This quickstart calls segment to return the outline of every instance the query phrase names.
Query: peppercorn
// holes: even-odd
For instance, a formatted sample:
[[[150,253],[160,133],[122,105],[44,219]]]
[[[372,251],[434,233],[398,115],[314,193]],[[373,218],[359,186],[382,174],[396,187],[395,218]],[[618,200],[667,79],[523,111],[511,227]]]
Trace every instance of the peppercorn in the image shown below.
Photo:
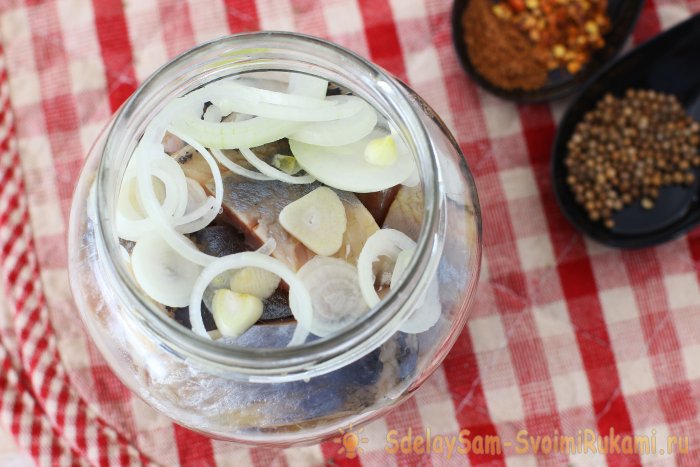
[[[653,91],[628,89],[621,99],[607,93],[591,110],[585,114],[567,143],[568,153],[564,162],[569,174],[566,181],[576,195],[577,202],[583,206],[592,222],[600,221],[608,228],[612,228],[614,223],[611,217],[613,213],[638,200],[643,208],[648,210],[653,208],[661,187],[671,185],[693,185],[696,179],[693,169],[700,166],[700,124],[687,115],[675,96]]]

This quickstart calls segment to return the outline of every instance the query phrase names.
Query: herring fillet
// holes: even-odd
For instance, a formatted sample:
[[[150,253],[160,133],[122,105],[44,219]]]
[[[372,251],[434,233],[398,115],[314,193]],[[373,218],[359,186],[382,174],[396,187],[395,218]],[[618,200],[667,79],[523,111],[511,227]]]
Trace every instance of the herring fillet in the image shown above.
[[[424,202],[422,184],[413,187],[401,186],[389,208],[382,227],[394,229],[403,232],[416,242],[419,236],[423,218]]]
[[[247,241],[252,248],[257,248],[270,238],[275,239],[277,246],[272,255],[286,264],[295,271],[316,255],[285,230],[279,222],[279,213],[287,205],[322,185],[318,183],[301,185],[289,184],[279,181],[257,181],[240,176],[222,168],[224,189],[223,214],[228,221],[244,233]],[[340,249],[333,256],[344,260],[354,265],[367,238],[380,228],[374,218],[353,193],[335,190],[346,210],[347,226]],[[195,152],[186,156],[174,154],[186,175],[198,181],[211,194],[214,189],[211,174],[202,157]],[[243,166],[249,166],[245,160],[238,160],[237,151],[229,151],[227,155]],[[285,152],[279,148],[269,148],[261,158],[267,158],[279,152]],[[256,155],[264,152],[256,149]]]

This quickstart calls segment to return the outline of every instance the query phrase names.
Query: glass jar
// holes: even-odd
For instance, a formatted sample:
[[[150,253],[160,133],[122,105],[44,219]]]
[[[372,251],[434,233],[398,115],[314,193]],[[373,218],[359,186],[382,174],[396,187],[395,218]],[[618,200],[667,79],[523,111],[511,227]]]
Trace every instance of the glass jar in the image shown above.
[[[439,366],[464,327],[479,274],[481,251],[481,230],[479,206],[473,178],[453,137],[433,110],[410,89],[378,67],[342,47],[319,39],[292,33],[264,32],[226,37],[192,49],[156,71],[119,110],[95,142],[86,161],[72,204],[69,239],[69,262],[72,290],[85,327],[111,368],[126,385],[152,407],[186,427],[217,438],[239,442],[282,446],[317,441],[351,425],[355,427],[384,414],[410,396]],[[228,345],[201,338],[166,315],[140,290],[129,271],[128,256],[120,245],[115,226],[117,196],[127,163],[148,122],[171,100],[220,77],[259,71],[285,71],[312,74],[344,87],[366,100],[398,126],[417,162],[422,181],[423,217],[417,248],[402,284],[361,320],[333,335],[290,348],[256,348]],[[440,319],[430,330],[415,335],[397,330],[414,311],[425,308],[427,288],[434,282],[439,288]]]

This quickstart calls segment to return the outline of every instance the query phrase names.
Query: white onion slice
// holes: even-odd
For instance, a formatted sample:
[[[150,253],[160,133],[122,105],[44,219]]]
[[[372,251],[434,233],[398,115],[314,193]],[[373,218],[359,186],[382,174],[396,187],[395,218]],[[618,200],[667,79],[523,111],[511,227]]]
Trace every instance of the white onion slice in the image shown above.
[[[217,123],[221,122],[222,117],[222,113],[218,106],[214,105],[209,105],[202,116],[202,120],[210,122],[214,122]]]
[[[303,326],[298,322],[297,322],[292,336],[290,340],[287,345],[287,347],[298,346],[303,345],[306,341],[310,334],[310,331]],[[290,308],[293,306],[298,308],[300,306],[298,303],[298,298],[294,295],[289,295]],[[295,303],[292,306],[292,301]]]
[[[189,302],[189,313],[193,332],[205,338],[210,338],[206,331],[201,315],[201,302],[208,285],[215,278],[226,271],[250,267],[254,267],[266,270],[281,277],[289,285],[290,305],[292,313],[300,326],[311,321],[313,315],[311,298],[308,291],[293,271],[281,261],[257,252],[242,252],[215,259],[207,266],[201,272],[194,283]]]
[[[316,256],[301,267],[297,273],[298,277],[303,283],[311,295],[313,314],[313,319],[308,323],[303,323],[304,327],[317,336],[325,337],[343,328],[362,317],[368,310],[359,286],[357,269],[352,265],[340,259],[320,256]]]
[[[272,254],[276,248],[277,244],[276,240],[274,238],[270,237],[265,241],[261,247],[256,250],[256,252],[264,255],[268,255],[268,256]]]
[[[366,102],[362,101],[363,105],[361,110],[357,114],[350,117],[332,121],[324,122],[310,123],[290,135],[289,138],[305,143],[321,146],[339,146],[354,143],[364,138],[370,134],[377,124],[378,118],[376,111]],[[326,99],[330,101],[335,101],[345,96],[331,96]]]
[[[289,141],[291,150],[297,161],[306,172],[325,184],[337,189],[359,193],[382,191],[402,183],[416,170],[416,165],[409,151],[403,151],[399,150],[397,162],[390,166],[380,166],[369,164],[364,157],[364,150],[370,139],[365,138],[355,143],[347,145],[334,147],[326,147],[308,144],[293,140]],[[379,134],[372,133],[369,137],[386,136],[386,132]]]
[[[357,115],[362,109],[366,102],[357,96],[341,95],[332,100],[296,96],[257,89],[244,86],[231,82],[205,87],[200,100],[206,99],[219,107],[223,116],[233,112],[248,114],[271,119],[298,122],[314,122],[329,121],[347,118]],[[289,105],[282,105],[270,103],[254,97],[255,92],[275,94],[298,100],[299,104]],[[192,99],[199,94],[186,96]]]
[[[119,238],[130,241],[136,241],[144,234],[152,230],[149,219],[142,219],[134,220],[117,213],[116,218],[116,222],[117,234]]]
[[[423,298],[416,303],[415,310],[399,328],[399,331],[410,334],[416,334],[424,332],[428,330],[434,326],[440,318],[442,310],[439,295],[439,286],[436,277],[431,282]],[[397,257],[391,279],[390,289],[394,290],[403,278],[409,263],[416,249],[408,249],[402,251]]]
[[[222,176],[216,161],[208,151],[199,143],[189,135],[170,129],[171,133],[184,141],[195,149],[205,160],[209,166],[214,180],[215,190],[214,202],[209,204],[210,206],[201,216],[192,220],[186,217],[176,222],[177,227],[176,230],[181,233],[190,233],[200,230],[210,224],[219,213],[223,200],[223,183]]]
[[[199,251],[194,244],[176,230],[172,224],[173,218],[163,211],[157,198],[152,183],[152,176],[153,166],[161,159],[166,158],[172,160],[164,151],[162,141],[168,128],[168,124],[173,120],[174,116],[182,113],[191,102],[183,99],[176,99],[165,108],[147,127],[141,140],[132,154],[137,174],[140,197],[146,214],[152,227],[173,250],[191,262],[203,266],[208,264],[215,258]],[[213,158],[195,141],[190,137],[170,131],[176,136],[192,145],[197,150],[204,150],[203,156],[209,164],[215,178],[221,180],[220,172]],[[184,188],[187,192],[186,182],[183,175]],[[221,196],[223,199],[223,184],[221,183]],[[192,226],[184,225],[185,229]]]
[[[177,191],[177,198],[178,202],[175,209],[170,211],[164,202],[163,208],[166,213],[170,213],[174,217],[179,217],[185,214],[187,206],[188,192],[186,177],[179,163],[170,157],[159,157],[153,172],[155,176],[165,181],[163,176],[168,177],[171,184]]]
[[[242,148],[239,149],[244,158],[252,165],[262,173],[274,179],[293,184],[308,184],[316,181],[314,177],[310,175],[293,176],[271,166],[257,157],[249,148]]]
[[[381,229],[372,234],[366,241],[361,251],[357,261],[358,279],[361,292],[366,303],[369,307],[373,307],[381,301],[374,287],[375,279],[372,268],[372,263],[380,257],[384,255],[396,260],[401,251],[415,248],[416,244],[412,239],[405,234],[397,230],[391,229]]]
[[[205,227],[211,223],[218,213],[215,199],[211,197],[207,197],[201,205],[197,207],[192,211],[175,220],[176,230],[182,233],[192,233]],[[196,224],[201,225],[199,228],[195,227]]]
[[[190,295],[194,282],[200,273],[201,267],[185,259],[168,245],[157,232],[148,232],[136,241],[131,257],[131,266],[136,281],[147,294],[156,301],[164,305],[174,307],[183,307],[188,305]]]
[[[334,107],[337,104],[324,99],[327,83],[324,88],[324,94],[320,97],[310,97],[300,93],[302,89],[293,89],[286,93],[273,91],[256,87],[249,86],[239,81],[222,81],[201,89],[202,96],[216,105],[219,105],[214,101],[224,102],[222,109],[222,114],[227,114],[228,107],[225,105],[237,101],[247,101],[244,105],[257,104],[267,104],[279,107],[286,107],[302,109],[313,109]],[[316,91],[309,90],[311,93]]]
[[[240,84],[258,89],[263,89],[282,93],[287,91],[288,85],[288,79],[285,72],[282,76],[283,71],[279,76],[270,76],[273,72],[264,72],[256,73],[254,72],[232,78],[232,81]]]
[[[224,120],[226,121],[230,121],[239,122],[249,120],[257,117],[251,115],[239,113],[235,113],[237,114],[230,114],[234,116],[232,120]]]
[[[186,213],[174,221],[178,231],[180,231],[182,225],[193,223],[204,223],[204,227],[210,223],[212,219],[212,212],[217,212],[216,207],[216,202],[215,198],[209,197],[199,183],[193,179],[187,178],[188,190],[188,196]]]
[[[403,250],[399,253],[395,261],[393,270],[391,274],[390,283],[390,289],[393,290],[398,287],[398,285],[403,278],[404,275],[412,257],[415,252],[415,248],[411,248]]]
[[[328,81],[321,78],[301,73],[289,73],[289,82],[287,92],[290,94],[304,96],[319,99],[325,98],[328,87]]]
[[[165,158],[159,158],[154,164],[153,177],[161,182],[163,186],[163,193],[159,193],[159,198],[163,198],[162,203],[162,209],[170,215],[176,215],[184,211],[186,207],[187,189],[186,181],[178,179],[178,175],[185,177],[176,161],[171,160],[177,167],[173,167]],[[128,218],[135,220],[144,219],[144,214],[137,181],[137,171],[129,167],[125,175],[119,192],[118,212]]]
[[[436,277],[430,284],[422,300],[418,302],[415,310],[399,328],[400,331],[409,334],[416,334],[424,332],[430,329],[439,321],[442,311],[442,307],[439,296],[439,287]]]
[[[120,191],[116,218],[117,234],[125,240],[136,241],[141,235],[153,229],[149,217],[144,217],[143,208],[137,177],[137,171],[128,169],[124,179]],[[187,196],[187,184],[177,176],[185,177],[179,166],[173,159],[167,158],[177,166],[172,166],[164,157],[154,163],[155,167],[152,173],[153,177],[158,179],[163,183],[165,194],[161,209],[169,216],[181,215],[186,208]]]
[[[211,153],[219,163],[232,172],[238,175],[255,180],[266,181],[274,180],[273,178],[258,172],[250,170],[237,164],[229,158],[224,155],[222,151],[218,149],[212,148]]]
[[[177,232],[171,222],[171,218],[161,209],[152,186],[151,179],[151,167],[153,163],[153,157],[139,151],[139,146],[131,157],[135,157],[139,167],[138,174],[139,189],[144,208],[148,217],[152,220],[153,227],[168,244],[171,248],[188,260],[192,262],[203,266],[209,264],[215,257],[205,254],[198,250],[194,244],[181,234]],[[162,157],[169,157],[163,153]]]
[[[287,345],[287,347],[298,346],[303,345],[310,334],[310,332],[301,326],[297,324],[295,328],[291,339]]]
[[[324,100],[327,82],[310,76],[294,74],[290,79],[290,94],[249,87],[233,81],[226,81],[205,87],[177,100],[178,104],[171,105],[169,110],[171,115],[178,115],[172,121],[174,127],[190,135],[207,148],[228,149],[257,147],[284,138],[301,127],[303,123],[291,121],[295,118],[305,121],[316,121],[342,118],[358,113],[364,101],[358,98],[352,99],[341,105]],[[224,115],[234,112],[253,115],[281,116],[282,119],[260,117],[239,121],[217,123],[204,121],[200,117],[201,105],[208,100],[218,106]],[[230,94],[221,91],[227,86],[246,91],[248,98],[232,99]],[[257,111],[246,111],[242,107],[250,107],[251,93],[266,98],[268,102],[253,102],[252,106]],[[268,101],[295,104],[286,106],[273,104]],[[317,105],[326,112],[318,112]]]
[[[257,117],[241,121],[216,123],[203,121],[195,118],[182,119],[174,122],[173,126],[179,130],[190,135],[203,145],[209,148],[226,149],[234,149],[242,147],[255,147],[270,143],[286,137],[291,133],[299,129],[303,123]]]
[[[188,214],[194,211],[199,207],[205,203],[208,197],[201,184],[192,178],[186,177],[187,188],[188,192],[188,197],[187,201],[186,214]]]

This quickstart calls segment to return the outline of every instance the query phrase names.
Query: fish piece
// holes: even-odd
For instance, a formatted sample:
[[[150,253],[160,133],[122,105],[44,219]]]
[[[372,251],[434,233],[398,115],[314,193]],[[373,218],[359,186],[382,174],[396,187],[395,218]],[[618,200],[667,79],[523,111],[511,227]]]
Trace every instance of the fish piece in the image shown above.
[[[319,184],[301,185],[288,184],[279,181],[259,182],[228,172],[223,177],[224,192],[223,205],[224,217],[244,234],[248,243],[252,248],[257,249],[268,239],[272,238],[276,240],[276,247],[272,255],[281,260],[295,270],[315,255],[289,234],[278,222],[279,213],[287,204],[300,198],[319,186]],[[213,193],[213,181],[209,181],[205,188]]]
[[[417,241],[419,236],[423,218],[424,202],[422,184],[412,187],[401,186],[397,193],[395,198],[388,211],[386,218],[383,223],[383,228],[389,228],[401,231],[407,235],[415,241]]]
[[[189,145],[186,145],[171,155],[182,167],[187,176],[197,181],[204,187],[212,177],[209,166],[202,156]],[[270,163],[275,154],[291,155],[288,141],[284,139],[252,149],[257,156],[264,161]],[[221,151],[234,162],[243,167],[252,170],[256,170],[241,154],[238,150],[225,150]],[[229,171],[218,163],[219,168],[222,174]]]
[[[226,224],[219,225],[210,225],[201,230],[191,234],[191,238],[202,252],[209,255],[219,257],[250,250],[245,241],[245,238],[243,234],[231,226]]]
[[[378,230],[379,226],[372,215],[360,201],[354,193],[335,190],[339,197],[345,208],[347,221],[346,222],[347,227],[343,239],[343,244],[334,257],[344,260],[354,265],[368,237]]]
[[[289,322],[294,323],[294,320],[285,320],[293,316],[289,307],[288,292],[284,291],[279,287],[268,299],[264,300],[264,308],[263,315],[261,316],[259,324],[288,324]]]
[[[263,313],[257,325],[294,325],[296,321],[293,319],[288,300],[288,293],[279,287],[271,297],[263,301],[264,305]],[[186,328],[191,329],[191,325],[189,315],[189,307],[176,308],[166,307],[163,310],[171,317]],[[202,316],[206,331],[211,331],[217,329],[212,314],[202,301]]]
[[[384,222],[390,207],[394,200],[401,186],[397,185],[389,189],[377,192],[363,193],[356,194],[357,197],[372,215],[378,225],[384,224]]]
[[[244,234],[249,245],[254,249],[259,247],[270,238],[275,239],[277,245],[272,255],[297,271],[302,265],[316,255],[287,232],[279,222],[279,214],[285,206],[319,187],[320,183],[297,185],[276,181],[259,182],[228,172],[223,175],[224,191],[223,209],[225,218]],[[352,193],[336,191],[346,211],[347,225],[342,244],[335,256],[355,264],[365,240],[379,228],[372,216]],[[213,182],[209,181],[205,187],[208,191],[213,192]]]
[[[174,308],[166,307],[166,312],[180,324],[188,329],[191,329],[191,325],[189,315],[189,307]],[[202,312],[202,319],[206,330],[211,331],[216,329],[216,325],[214,321],[213,316],[203,301],[201,308]]]
[[[178,151],[179,151],[185,146],[184,142],[172,134],[167,131],[162,141],[165,152],[169,154],[173,154]]]

